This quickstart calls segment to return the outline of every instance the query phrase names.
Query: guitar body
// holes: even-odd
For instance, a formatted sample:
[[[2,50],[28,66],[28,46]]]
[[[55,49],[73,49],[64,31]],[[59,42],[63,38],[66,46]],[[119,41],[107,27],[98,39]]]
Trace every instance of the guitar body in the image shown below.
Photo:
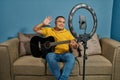
[[[55,46],[50,46],[50,43],[56,41],[53,39],[55,38],[51,36],[43,38],[44,37],[35,36],[31,38],[30,42],[30,46],[31,52],[34,57],[38,57],[45,58],[47,53],[55,51],[54,50]]]

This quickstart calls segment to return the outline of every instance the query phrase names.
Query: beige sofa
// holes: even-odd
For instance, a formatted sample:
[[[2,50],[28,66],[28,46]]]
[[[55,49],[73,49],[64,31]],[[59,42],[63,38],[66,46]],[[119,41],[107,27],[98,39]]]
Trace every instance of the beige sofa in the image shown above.
[[[14,38],[0,44],[0,80],[55,80],[48,68],[46,61],[40,58],[36,58],[30,55],[28,55],[20,57],[18,56],[19,48],[19,42],[18,38]],[[104,39],[100,39],[101,46],[102,50],[102,55],[96,55],[88,56],[88,58],[86,61],[86,69],[85,80],[120,80],[120,43],[114,40],[106,38],[102,38]],[[82,80],[83,60],[83,58],[82,57],[78,57],[76,61],[76,63],[74,68],[69,78],[69,80]],[[63,64],[64,63],[59,63],[62,68]]]

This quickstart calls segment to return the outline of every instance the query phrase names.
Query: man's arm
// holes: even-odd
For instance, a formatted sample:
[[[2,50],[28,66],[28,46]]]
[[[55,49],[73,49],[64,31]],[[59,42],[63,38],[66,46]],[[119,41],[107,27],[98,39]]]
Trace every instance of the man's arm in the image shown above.
[[[35,32],[41,34],[41,29],[44,25],[45,24],[41,23],[37,25],[32,29],[35,31]]]
[[[49,25],[52,20],[53,19],[49,16],[45,18],[44,21],[34,27],[33,30],[37,33],[41,34],[42,33],[41,28],[45,25]]]

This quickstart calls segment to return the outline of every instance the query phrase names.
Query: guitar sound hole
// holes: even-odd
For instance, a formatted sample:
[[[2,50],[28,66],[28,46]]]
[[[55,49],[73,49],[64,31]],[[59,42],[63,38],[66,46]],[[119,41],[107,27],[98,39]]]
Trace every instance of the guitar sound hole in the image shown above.
[[[50,48],[50,42],[46,42],[44,45],[46,49]]]

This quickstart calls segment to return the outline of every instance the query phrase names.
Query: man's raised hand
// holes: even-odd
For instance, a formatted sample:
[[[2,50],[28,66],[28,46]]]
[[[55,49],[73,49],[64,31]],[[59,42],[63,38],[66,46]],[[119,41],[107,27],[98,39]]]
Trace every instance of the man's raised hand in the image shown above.
[[[44,19],[43,24],[46,25],[50,25],[51,20],[52,22],[52,17],[48,16]]]

